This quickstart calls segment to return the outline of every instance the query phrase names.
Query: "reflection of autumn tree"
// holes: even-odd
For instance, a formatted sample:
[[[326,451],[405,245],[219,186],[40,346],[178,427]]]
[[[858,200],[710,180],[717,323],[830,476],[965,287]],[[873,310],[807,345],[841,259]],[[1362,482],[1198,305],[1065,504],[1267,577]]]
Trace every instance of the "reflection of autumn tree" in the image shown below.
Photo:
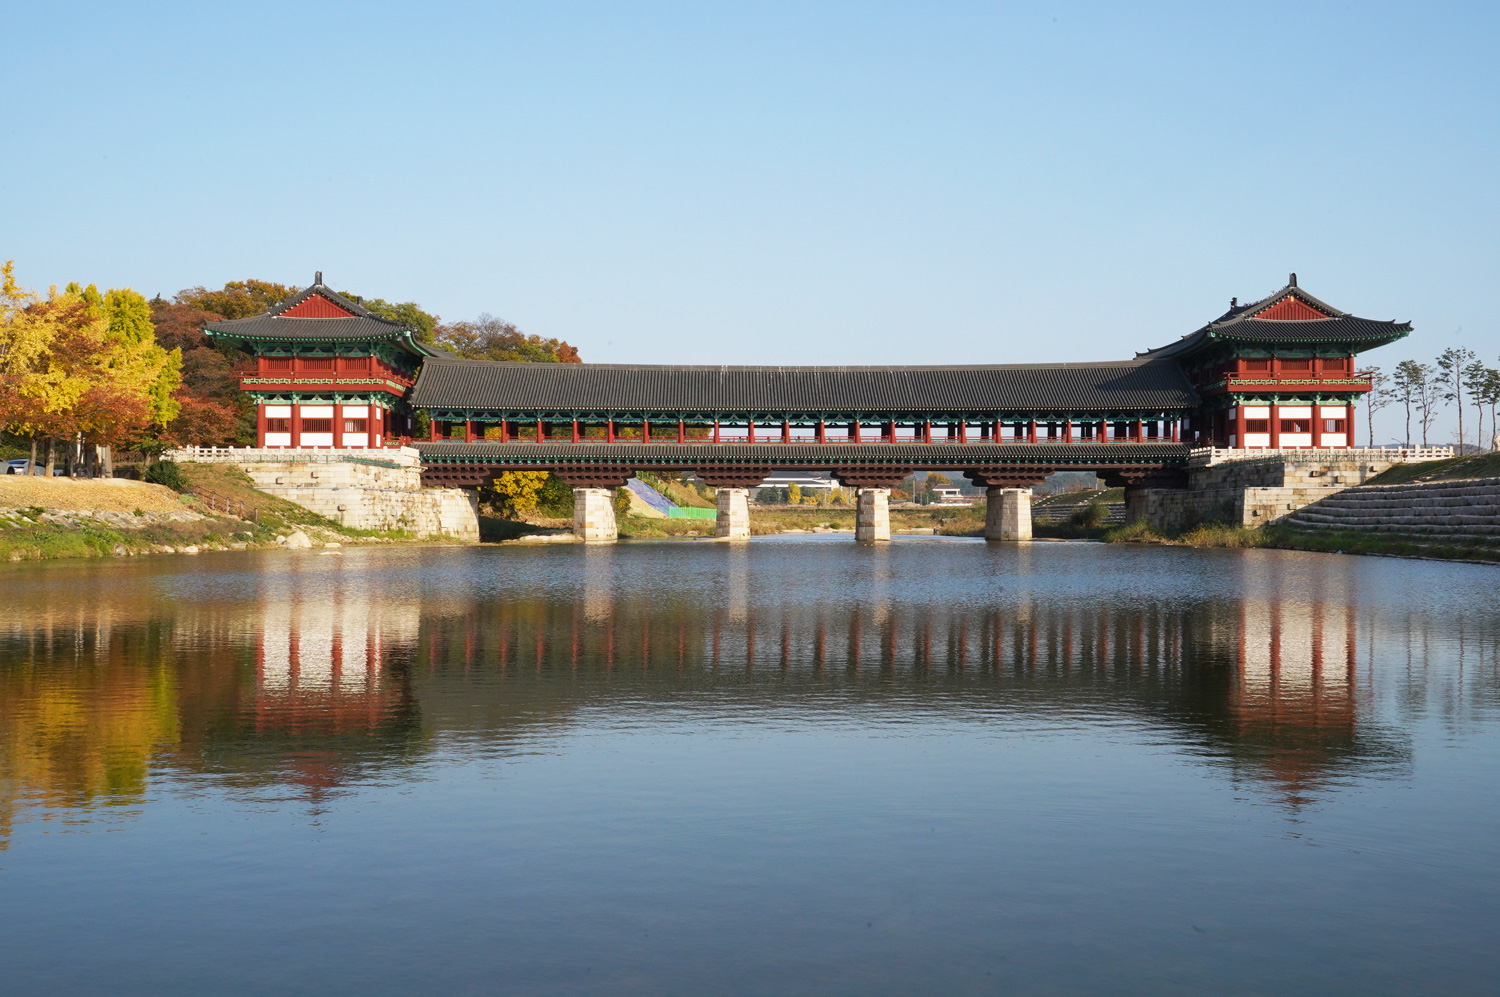
[[[108,662],[0,671],[0,715],[6,719],[0,727],[0,848],[18,803],[33,803],[50,809],[138,803],[143,799],[149,759],[159,747],[175,744],[178,738],[177,689],[173,671],[161,664],[136,665]]]

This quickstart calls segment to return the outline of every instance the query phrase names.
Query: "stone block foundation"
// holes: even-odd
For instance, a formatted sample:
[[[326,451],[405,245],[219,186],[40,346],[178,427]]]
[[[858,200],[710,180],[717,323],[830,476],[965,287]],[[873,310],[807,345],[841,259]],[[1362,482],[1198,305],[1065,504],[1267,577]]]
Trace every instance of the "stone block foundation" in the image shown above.
[[[749,493],[747,488],[719,487],[716,492],[717,510],[715,536],[733,540],[748,539],[751,535],[748,497]]]
[[[618,533],[614,507],[614,493],[611,489],[595,488],[573,488],[574,504],[573,533],[580,540],[594,542],[612,542],[618,539]]]
[[[1001,488],[988,488],[986,494],[986,518],[984,534],[986,540],[997,541],[1023,541],[1032,539],[1031,494],[1029,489]]]
[[[857,502],[856,541],[889,541],[891,537],[889,514],[889,488],[859,488]]]

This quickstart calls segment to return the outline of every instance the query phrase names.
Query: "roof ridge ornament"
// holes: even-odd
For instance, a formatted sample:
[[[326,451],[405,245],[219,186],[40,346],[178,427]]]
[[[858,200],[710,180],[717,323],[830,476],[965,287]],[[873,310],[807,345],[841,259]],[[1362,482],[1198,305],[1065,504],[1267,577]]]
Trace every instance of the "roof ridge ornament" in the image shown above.
[[[1294,272],[1289,273],[1288,286],[1295,288],[1298,286],[1297,274]]]
[[[314,286],[320,286],[323,284],[322,275],[322,271],[316,271],[315,274]]]

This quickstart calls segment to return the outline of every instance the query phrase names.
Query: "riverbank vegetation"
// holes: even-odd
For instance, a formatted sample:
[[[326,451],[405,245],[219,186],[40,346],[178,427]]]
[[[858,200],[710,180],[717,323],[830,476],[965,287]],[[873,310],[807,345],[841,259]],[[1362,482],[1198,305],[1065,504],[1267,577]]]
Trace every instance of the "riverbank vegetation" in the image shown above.
[[[1500,562],[1500,551],[1480,541],[1433,541],[1374,532],[1309,530],[1287,525],[1248,527],[1216,522],[1204,522],[1182,530],[1159,530],[1141,520],[1118,527],[1089,529],[1076,523],[1034,527],[1035,536],[1044,539],[1091,539],[1107,543],[1168,545],[1201,548],[1260,548],[1485,562]]]
[[[259,491],[239,468],[220,464],[184,464],[180,466],[185,491],[178,493],[162,485],[124,479],[71,479],[0,474],[0,561],[76,558],[232,549],[276,548],[298,533],[314,546],[394,542],[412,539],[402,531],[383,532],[350,528],[286,501]]]
[[[1386,485],[1500,477],[1500,453],[1488,453],[1437,460],[1394,464],[1385,471],[1367,481],[1366,485]]]

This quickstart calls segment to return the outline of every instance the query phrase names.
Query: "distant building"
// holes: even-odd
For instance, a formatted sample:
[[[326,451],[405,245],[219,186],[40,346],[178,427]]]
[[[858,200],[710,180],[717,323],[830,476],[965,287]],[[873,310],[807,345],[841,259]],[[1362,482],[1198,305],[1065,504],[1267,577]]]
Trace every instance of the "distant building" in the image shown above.
[[[797,484],[802,491],[831,491],[839,487],[838,483],[829,478],[808,474],[786,474],[766,478],[761,484],[760,488],[777,488],[784,489],[793,484]]]
[[[961,489],[954,487],[941,487],[932,489],[932,493],[937,497],[936,505],[972,506],[975,497],[971,495],[965,495]]]

